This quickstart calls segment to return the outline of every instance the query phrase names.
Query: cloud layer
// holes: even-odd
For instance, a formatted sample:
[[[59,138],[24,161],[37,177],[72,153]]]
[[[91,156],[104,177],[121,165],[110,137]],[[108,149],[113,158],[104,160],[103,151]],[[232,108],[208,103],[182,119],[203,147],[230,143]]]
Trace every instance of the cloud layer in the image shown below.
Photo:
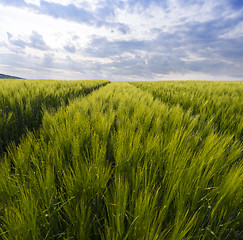
[[[122,1],[100,0],[11,0],[0,0],[0,68],[0,72],[13,75],[18,75],[29,78],[76,79],[89,79],[93,78],[117,80],[152,80],[175,79],[243,79],[243,70],[241,66],[243,59],[243,5],[241,0],[223,0],[219,2],[212,0],[185,1],[171,0],[162,1],[156,0],[126,0]]]

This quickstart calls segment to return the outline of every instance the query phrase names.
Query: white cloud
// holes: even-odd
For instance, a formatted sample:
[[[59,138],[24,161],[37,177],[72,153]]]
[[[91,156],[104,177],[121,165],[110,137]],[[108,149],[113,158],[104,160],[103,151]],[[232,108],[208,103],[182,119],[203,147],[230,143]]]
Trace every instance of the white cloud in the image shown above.
[[[45,0],[45,2],[54,3],[63,5],[67,6],[65,5],[73,4],[77,1],[74,0]]]
[[[35,5],[40,6],[40,0],[24,0],[27,4],[31,4]]]
[[[228,22],[223,26],[225,19],[234,20],[240,16],[239,11],[230,9],[227,4],[221,6],[219,2],[211,0],[199,1],[193,4],[186,2],[183,6],[179,0],[168,0],[167,8],[160,7],[154,3],[142,5],[144,1],[138,2],[134,5],[129,4],[129,0],[123,1],[125,8],[116,8],[117,3],[110,7],[105,0],[43,0],[46,2],[58,4],[65,6],[72,4],[81,9],[59,7],[60,11],[56,16],[55,9],[38,8],[41,0],[24,0],[30,5],[26,7],[16,7],[0,4],[0,54],[0,71],[29,78],[77,79],[86,78],[131,79],[144,80],[148,77],[151,79],[211,79],[221,78],[220,73],[229,72],[229,76],[235,69],[239,76],[242,71],[240,66],[229,57],[233,56],[242,59],[240,44],[236,50],[229,40],[243,36],[243,22],[238,22],[234,27],[230,27]],[[89,15],[90,21],[83,20],[78,18],[82,9]],[[38,43],[45,43],[47,47],[38,49]],[[214,62],[217,68],[208,66]],[[228,65],[231,71],[223,71]],[[100,7],[106,7],[100,11],[96,11]],[[225,53],[225,46],[230,46]],[[75,10],[72,16],[71,9]],[[118,30],[123,27],[124,31]],[[7,32],[11,33],[9,38]],[[224,4],[226,0],[221,0]],[[212,61],[207,64],[207,60]],[[222,68],[221,63],[225,63]]]
[[[78,7],[82,7],[84,6],[92,10],[95,10],[96,8],[102,1],[98,0],[45,0],[45,2],[53,3],[58,4],[62,4],[60,5],[66,6],[71,4],[76,6]]]
[[[15,7],[5,6],[0,5],[0,22],[5,24],[0,24],[0,38],[5,40],[7,43],[7,31],[13,35],[13,38],[21,38],[21,40],[27,41],[32,32],[35,31],[42,35],[47,45],[53,50],[59,51],[69,42],[73,42],[76,48],[84,48],[90,40],[90,36],[94,34],[99,35],[103,35],[110,32],[104,28],[97,28],[84,24],[80,24],[76,22],[72,22],[61,19],[57,19],[46,15],[38,14],[30,10],[25,8],[21,9]],[[75,35],[77,40],[72,40]]]
[[[238,23],[235,27],[231,29],[227,32],[223,34],[220,36],[219,36],[220,38],[229,39],[234,39],[238,38],[243,37],[243,22],[239,22],[241,23]]]
[[[151,33],[150,29],[155,28],[159,29],[164,32],[170,33],[174,33],[178,31],[185,29],[185,24],[190,23],[201,23],[209,21],[215,19],[215,13],[213,9],[220,3],[210,0],[206,0],[203,5],[199,4],[188,5],[182,6],[179,1],[171,0],[168,3],[168,8],[159,8],[156,4],[152,4],[141,12],[139,5],[136,5],[132,10],[127,4],[127,8],[125,10],[121,9],[116,10],[116,14],[115,20],[126,24],[130,27],[131,31],[131,35],[124,36],[128,39],[149,40],[156,38],[156,32]]]

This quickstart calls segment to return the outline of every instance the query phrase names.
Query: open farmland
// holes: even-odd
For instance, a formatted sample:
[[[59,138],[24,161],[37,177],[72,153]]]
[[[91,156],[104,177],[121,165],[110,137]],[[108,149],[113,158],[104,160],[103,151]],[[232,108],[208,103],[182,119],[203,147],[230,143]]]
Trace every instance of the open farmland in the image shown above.
[[[243,218],[242,214],[243,196],[243,82],[130,82],[84,81],[67,82],[56,81],[0,80],[0,147],[1,152],[0,167],[0,239],[78,239],[103,240],[142,239],[146,240],[165,239],[171,240],[190,239],[243,239]]]
[[[67,105],[69,101],[75,98],[87,95],[88,94],[101,86],[105,85],[110,81],[55,81],[47,80],[43,81],[31,80],[16,80],[13,79],[9,80],[0,80],[0,155],[2,155],[10,142],[14,141],[18,143],[19,138],[25,133],[26,129],[31,130],[35,130],[40,127],[42,120],[44,109],[55,111],[62,105]]]

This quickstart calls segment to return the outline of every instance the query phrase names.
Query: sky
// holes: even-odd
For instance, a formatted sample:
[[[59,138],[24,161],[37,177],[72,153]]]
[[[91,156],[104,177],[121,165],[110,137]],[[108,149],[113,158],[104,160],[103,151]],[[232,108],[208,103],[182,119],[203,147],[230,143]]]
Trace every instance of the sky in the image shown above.
[[[243,0],[120,0],[0,0],[0,73],[18,76],[30,79],[54,79],[67,80],[90,79],[127,80],[243,80]]]

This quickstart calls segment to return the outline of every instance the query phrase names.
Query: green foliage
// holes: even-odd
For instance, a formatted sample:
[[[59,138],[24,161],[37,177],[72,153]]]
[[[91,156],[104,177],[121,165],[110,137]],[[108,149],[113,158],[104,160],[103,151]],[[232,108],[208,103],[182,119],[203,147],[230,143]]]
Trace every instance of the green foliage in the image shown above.
[[[210,119],[214,123],[215,130],[221,133],[227,133],[235,135],[236,138],[243,142],[243,117],[242,119],[243,111],[243,82],[233,82],[191,81],[185,82],[181,81],[159,82],[151,82],[129,82],[137,87],[152,93],[153,97],[159,99],[170,106],[179,104],[184,110],[191,110],[194,115],[198,114],[201,120],[200,127],[205,127]]]
[[[26,129],[31,130],[37,130],[41,125],[44,109],[55,110],[63,104],[68,104],[70,100],[79,97],[84,96],[101,86],[106,85],[109,81],[100,81],[96,80],[90,81],[66,81],[34,80],[18,80],[10,79],[12,80],[1,79],[0,82],[0,155],[2,155],[11,141],[18,143],[21,136],[25,133]]]
[[[167,104],[158,99],[154,99],[153,95],[128,83],[114,82],[84,97],[75,99],[67,106],[63,105],[55,112],[45,111],[38,134],[29,131],[17,147],[12,143],[0,165],[0,239],[118,239],[144,239],[148,240],[163,239],[241,239],[242,229],[243,170],[242,155],[243,144],[237,134],[230,131],[219,131],[214,119],[205,110],[202,116],[191,107],[187,110],[177,104]],[[162,88],[164,83],[155,83]],[[147,88],[146,82],[143,88]]]

